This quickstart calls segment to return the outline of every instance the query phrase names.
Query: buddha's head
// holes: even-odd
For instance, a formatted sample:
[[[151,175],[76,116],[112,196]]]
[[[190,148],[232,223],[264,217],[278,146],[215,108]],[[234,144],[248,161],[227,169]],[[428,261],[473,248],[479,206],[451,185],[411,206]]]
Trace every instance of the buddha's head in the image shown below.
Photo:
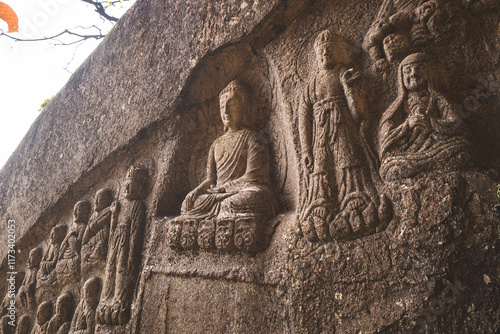
[[[41,247],[37,247],[33,249],[30,252],[28,260],[28,267],[30,268],[34,268],[39,266],[42,259],[43,253],[43,251]]]
[[[51,244],[56,244],[61,243],[64,239],[66,235],[68,229],[67,225],[63,224],[60,224],[52,228],[51,233]]]
[[[233,80],[223,89],[219,95],[220,110],[222,122],[223,122],[225,130],[239,130],[245,127],[245,116],[247,112],[248,101],[245,89],[237,80]]]
[[[125,186],[125,198],[132,200],[143,199],[146,197],[146,193],[149,176],[147,169],[142,167],[136,166],[131,166],[128,171],[127,174]]]
[[[68,292],[66,292],[58,297],[57,302],[56,300],[55,311],[56,315],[62,319],[65,319],[70,318],[72,312],[73,306],[73,299],[72,295]]]
[[[107,189],[101,189],[96,193],[94,201],[94,208],[95,212],[99,212],[103,210],[105,208],[111,205],[111,203],[113,200],[113,195],[111,190],[106,188]]]
[[[86,224],[88,221],[90,215],[91,209],[91,205],[89,201],[83,200],[85,201],[80,201],[75,204],[73,212],[73,222],[76,224]]]
[[[96,277],[94,277],[87,280],[84,286],[83,293],[83,297],[86,303],[90,304],[94,304],[98,302],[99,301],[99,297],[101,286],[101,282],[100,278]]]
[[[429,59],[426,54],[420,53],[415,53],[408,56],[401,62],[399,70],[400,70],[400,75],[404,86],[407,90],[411,92],[416,91],[420,91],[425,90],[429,88],[430,77],[429,68]]]
[[[335,65],[335,45],[332,32],[328,30],[325,30],[319,34],[316,39],[314,43],[314,47],[317,61],[319,68],[324,69],[332,69]]]
[[[52,310],[53,306],[51,301],[46,301],[42,303],[41,303],[39,307],[38,306],[37,315],[36,313],[37,324],[41,326],[45,324],[48,320],[49,321],[52,316]]]
[[[30,317],[26,314],[25,314],[19,318],[19,320],[16,333],[21,334],[26,334],[30,333],[31,325],[31,321]]]

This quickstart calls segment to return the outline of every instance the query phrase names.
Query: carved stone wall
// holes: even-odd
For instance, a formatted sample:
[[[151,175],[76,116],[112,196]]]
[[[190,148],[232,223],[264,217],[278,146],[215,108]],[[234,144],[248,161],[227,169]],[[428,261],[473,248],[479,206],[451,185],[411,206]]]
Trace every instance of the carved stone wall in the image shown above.
[[[41,115],[0,174],[0,239],[5,241],[0,277],[5,283],[13,270],[17,271],[14,293],[1,283],[3,332],[8,333],[442,333],[492,333],[500,330],[499,218],[494,211],[500,168],[500,53],[499,6],[495,1],[429,0],[331,1],[147,1],[137,2]],[[12,269],[8,260],[7,223],[16,221],[16,263]],[[11,299],[16,303],[16,330],[8,324]]]

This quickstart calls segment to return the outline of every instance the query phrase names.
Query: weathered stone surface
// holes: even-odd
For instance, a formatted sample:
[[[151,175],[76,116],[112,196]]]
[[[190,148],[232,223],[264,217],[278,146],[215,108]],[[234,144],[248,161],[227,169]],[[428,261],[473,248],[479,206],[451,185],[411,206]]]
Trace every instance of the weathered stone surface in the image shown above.
[[[15,294],[24,305],[18,310],[34,321],[37,308],[41,313],[35,330],[45,327],[104,333],[376,333],[492,333],[500,330],[499,220],[494,211],[496,186],[500,179],[500,83],[499,5],[493,1],[434,0],[335,1],[152,1],[138,2],[45,110],[0,175],[1,219],[16,219],[18,252],[15,269],[27,274]],[[56,309],[61,297],[76,310],[71,324],[67,313]],[[0,250],[3,260],[1,280],[7,272],[7,248]],[[72,211],[88,202],[95,202],[93,212]],[[7,312],[8,294],[3,303],[2,316]]]

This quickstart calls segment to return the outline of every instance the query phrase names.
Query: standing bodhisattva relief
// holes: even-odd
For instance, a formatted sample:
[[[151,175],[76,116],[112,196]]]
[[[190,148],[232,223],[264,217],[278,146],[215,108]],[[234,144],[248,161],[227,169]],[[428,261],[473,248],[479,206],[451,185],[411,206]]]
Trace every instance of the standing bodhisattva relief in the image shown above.
[[[368,169],[367,147],[360,132],[360,125],[366,112],[358,84],[360,73],[348,67],[339,60],[344,58],[341,37],[326,29],[318,35],[314,44],[317,60],[318,70],[310,80],[304,93],[299,109],[299,132],[302,151],[302,160],[305,173],[304,179],[307,194],[300,210],[300,223],[303,234],[310,241],[320,240],[325,242],[334,239],[351,239],[367,233],[373,232],[380,223],[380,217],[387,217],[390,210],[385,195],[379,198]]]
[[[246,252],[254,252],[263,248],[263,230],[268,219],[275,215],[277,204],[273,192],[270,188],[268,152],[257,131],[249,129],[246,120],[250,110],[249,106],[251,102],[245,89],[238,81],[232,81],[222,91],[219,96],[221,117],[226,133],[213,142],[208,155],[206,179],[187,195],[182,205],[181,215],[169,222],[167,240],[169,247],[187,249],[200,248],[208,250],[216,248],[225,251],[237,249]]]
[[[100,301],[96,312],[97,324],[112,326],[126,324],[130,318],[131,306],[133,291],[141,266],[143,240],[146,221],[146,209],[143,201],[147,195],[149,176],[148,170],[142,167],[132,166],[128,171],[125,183],[125,193],[124,198],[112,203],[110,208],[111,212],[111,221],[109,245],[103,287]]]

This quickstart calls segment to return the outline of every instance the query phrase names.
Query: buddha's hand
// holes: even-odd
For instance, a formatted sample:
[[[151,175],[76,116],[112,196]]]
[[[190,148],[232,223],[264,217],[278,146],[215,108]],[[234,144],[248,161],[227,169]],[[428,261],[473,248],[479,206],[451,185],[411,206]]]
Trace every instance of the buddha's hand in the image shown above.
[[[427,119],[424,115],[420,114],[416,114],[409,117],[408,122],[410,129],[412,129],[416,127],[423,127],[423,128],[427,127],[428,123]]]
[[[213,185],[206,191],[209,193],[215,194],[216,193],[225,193],[226,191],[225,187],[223,186],[217,186]]]
[[[182,207],[188,209],[186,210],[190,210],[193,206],[195,201],[200,194],[200,190],[197,188],[188,193],[182,205]]]

